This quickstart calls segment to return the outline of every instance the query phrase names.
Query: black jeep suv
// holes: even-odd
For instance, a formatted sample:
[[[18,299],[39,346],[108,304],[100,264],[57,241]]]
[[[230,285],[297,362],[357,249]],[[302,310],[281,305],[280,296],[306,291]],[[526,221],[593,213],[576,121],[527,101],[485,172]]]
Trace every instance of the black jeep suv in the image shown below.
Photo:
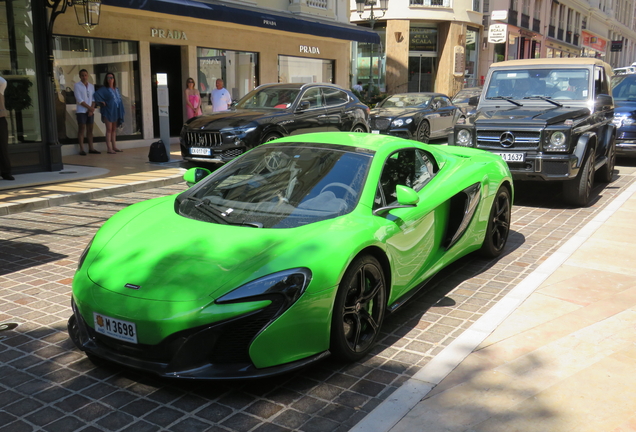
[[[615,159],[615,127],[612,123],[614,112],[614,102],[610,92],[611,66],[599,60],[587,58],[554,58],[505,61],[491,65],[475,114],[456,124],[448,145],[476,147],[498,154],[507,162],[515,180],[563,181],[565,200],[573,205],[584,206],[588,204],[595,174],[600,182],[611,182]]]

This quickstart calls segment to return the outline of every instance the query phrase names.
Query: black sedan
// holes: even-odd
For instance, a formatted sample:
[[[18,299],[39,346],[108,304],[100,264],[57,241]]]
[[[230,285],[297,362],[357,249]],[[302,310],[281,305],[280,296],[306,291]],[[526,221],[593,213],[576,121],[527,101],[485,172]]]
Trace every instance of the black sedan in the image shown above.
[[[365,105],[350,91],[332,84],[302,83],[263,84],[249,93],[229,110],[192,118],[185,123],[181,131],[180,140],[182,157],[187,160],[209,162],[226,162],[260,144],[285,136],[310,132],[335,131],[368,132],[369,108]]]
[[[427,144],[430,139],[446,137],[452,130],[458,119],[463,116],[462,110],[452,104],[448,96],[438,93],[428,93],[410,93],[394,94],[389,96],[381,102],[371,111],[370,118],[372,133],[377,133],[391,135],[409,139],[414,139]]]

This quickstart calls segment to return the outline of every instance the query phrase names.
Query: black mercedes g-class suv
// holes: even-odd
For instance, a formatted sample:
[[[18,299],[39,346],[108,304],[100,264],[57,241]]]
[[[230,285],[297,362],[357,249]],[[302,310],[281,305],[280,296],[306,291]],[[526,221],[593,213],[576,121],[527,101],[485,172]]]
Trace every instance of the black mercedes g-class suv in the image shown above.
[[[611,182],[615,161],[615,127],[612,123],[614,112],[614,104],[610,89],[611,67],[600,60],[588,58],[553,58],[504,61],[491,65],[476,112],[465,120],[457,123],[449,140],[449,145],[474,147],[498,154],[507,162],[515,180],[563,181],[564,197],[568,203],[579,206],[587,206],[595,175],[600,182]]]

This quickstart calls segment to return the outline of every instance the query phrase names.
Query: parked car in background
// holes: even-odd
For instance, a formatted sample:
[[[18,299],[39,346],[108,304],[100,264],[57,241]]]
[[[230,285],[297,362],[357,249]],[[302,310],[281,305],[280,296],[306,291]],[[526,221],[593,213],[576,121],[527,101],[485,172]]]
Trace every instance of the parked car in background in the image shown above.
[[[632,66],[625,67],[621,67],[613,69],[614,74],[617,75],[632,74],[636,73],[636,66],[632,65]]]
[[[310,132],[335,131],[369,132],[369,109],[351,91],[332,84],[308,83],[263,84],[246,95],[228,111],[219,112],[192,118],[185,123],[180,134],[181,153],[184,160],[208,162],[226,162],[260,144],[285,136]]]
[[[514,179],[532,181],[562,181],[565,201],[576,206],[588,206],[594,178],[604,183],[611,183],[615,160],[615,144],[616,128],[612,122],[614,118],[614,102],[611,92],[612,69],[606,62],[592,58],[548,58],[506,61],[492,64],[475,114],[467,117],[466,121],[460,120],[449,138],[449,144],[483,149],[499,155],[508,163]]]
[[[431,139],[445,137],[451,132],[458,119],[463,116],[461,109],[453,105],[448,96],[438,93],[424,92],[426,93],[404,93],[390,95],[378,104],[370,113],[370,124],[372,133],[386,134],[416,140],[427,144]]]
[[[264,144],[213,172],[203,168],[190,168],[183,178],[191,187],[180,194],[157,198],[129,206],[103,224],[82,254],[73,280],[69,334],[75,345],[90,356],[165,377],[191,379],[256,378],[289,372],[332,355],[345,362],[359,361],[370,353],[381,334],[384,317],[398,309],[444,267],[471,252],[479,252],[489,260],[503,254],[509,233],[514,190],[508,166],[501,158],[482,151],[458,147],[432,146],[389,136],[351,133],[316,133],[284,138]]]
[[[615,101],[614,118],[613,122],[617,129],[616,148],[616,152],[617,156],[636,157],[636,74],[625,74],[612,77],[612,93]]]
[[[479,101],[479,97],[483,91],[483,87],[471,87],[465,88],[459,91],[456,95],[452,97],[451,101],[453,105],[459,107],[466,116],[470,115],[474,113],[477,107]]]

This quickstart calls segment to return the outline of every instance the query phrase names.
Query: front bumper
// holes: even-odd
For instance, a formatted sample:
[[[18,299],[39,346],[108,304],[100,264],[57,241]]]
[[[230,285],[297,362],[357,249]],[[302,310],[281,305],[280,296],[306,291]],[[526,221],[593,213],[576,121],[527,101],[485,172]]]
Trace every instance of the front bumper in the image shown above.
[[[99,334],[86,324],[74,301],[72,301],[73,314],[68,321],[67,327],[70,338],[77,347],[88,354],[128,367],[149,372],[166,378],[224,380],[233,379],[250,379],[278,375],[307,366],[330,355],[329,351],[322,352],[297,361],[271,367],[259,369],[250,361],[247,352],[251,338],[249,334],[241,339],[241,332],[269,319],[266,310],[261,310],[232,319],[175,333],[156,345],[133,344],[121,341]]]
[[[248,148],[244,145],[227,144],[211,147],[201,147],[189,146],[181,142],[181,153],[184,160],[201,162],[222,163],[228,162],[246,152]],[[209,154],[200,154],[206,152]]]

